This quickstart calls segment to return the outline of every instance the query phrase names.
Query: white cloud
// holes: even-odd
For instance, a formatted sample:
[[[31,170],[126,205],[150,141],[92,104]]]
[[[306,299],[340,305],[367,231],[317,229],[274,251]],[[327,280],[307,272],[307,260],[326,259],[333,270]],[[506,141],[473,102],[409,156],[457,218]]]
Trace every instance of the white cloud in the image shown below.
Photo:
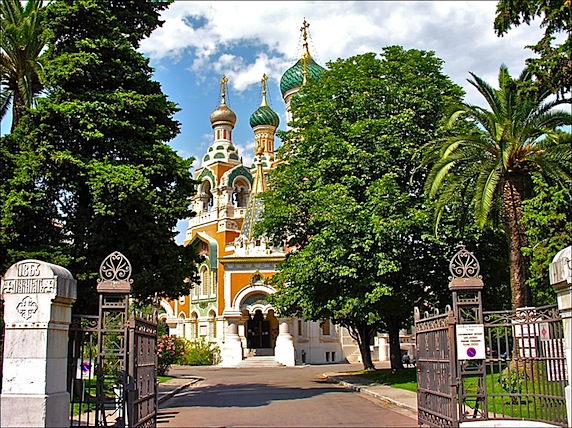
[[[518,75],[524,65],[524,59],[532,55],[531,51],[523,48],[541,38],[542,31],[536,26],[523,26],[513,29],[501,39],[492,30],[497,1],[477,1],[455,2],[446,1],[390,2],[369,1],[351,2],[332,1],[324,2],[271,1],[261,2],[197,2],[175,1],[163,14],[165,24],[142,43],[141,50],[159,64],[165,59],[178,60],[185,55],[193,56],[191,70],[198,75],[212,73],[228,73],[231,87],[239,93],[258,84],[263,73],[267,73],[271,79],[277,82],[282,74],[301,54],[300,28],[304,17],[310,22],[311,52],[321,64],[337,59],[367,52],[380,52],[384,46],[398,44],[408,48],[432,50],[445,61],[444,71],[455,81],[470,91],[467,81],[470,70],[494,84],[501,63],[505,62],[514,75]],[[239,53],[242,47],[256,49],[255,59],[251,61]]]

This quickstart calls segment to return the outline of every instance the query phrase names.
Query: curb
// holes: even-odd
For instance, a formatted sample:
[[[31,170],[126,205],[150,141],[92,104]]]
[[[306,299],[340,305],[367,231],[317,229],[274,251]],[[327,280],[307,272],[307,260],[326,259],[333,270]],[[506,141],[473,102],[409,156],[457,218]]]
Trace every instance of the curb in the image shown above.
[[[194,378],[196,379],[189,380],[189,382],[184,383],[178,386],[172,390],[166,393],[161,395],[158,399],[158,405],[159,405],[173,397],[173,396],[181,391],[186,388],[199,382],[204,380],[204,378]]]
[[[336,383],[344,387],[360,393],[363,393],[369,395],[378,399],[395,405],[413,412],[417,414],[417,409],[411,406],[383,395],[370,390],[367,388],[355,385],[351,383],[323,374],[323,375],[329,382]]]

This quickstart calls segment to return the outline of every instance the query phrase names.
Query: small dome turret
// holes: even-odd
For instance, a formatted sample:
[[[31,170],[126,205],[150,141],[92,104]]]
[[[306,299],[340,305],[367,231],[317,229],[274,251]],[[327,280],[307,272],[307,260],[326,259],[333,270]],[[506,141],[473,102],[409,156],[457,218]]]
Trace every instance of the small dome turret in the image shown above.
[[[220,81],[222,94],[221,95],[221,103],[219,107],[211,113],[210,118],[211,123],[213,128],[220,125],[229,125],[234,128],[237,120],[236,114],[226,105],[226,83],[228,82],[228,78],[225,76],[223,76],[221,82]]]
[[[277,128],[280,122],[278,115],[276,114],[268,104],[266,96],[267,90],[266,82],[269,78],[264,73],[262,80],[262,101],[261,105],[250,117],[249,123],[252,128],[259,126],[271,126]]]

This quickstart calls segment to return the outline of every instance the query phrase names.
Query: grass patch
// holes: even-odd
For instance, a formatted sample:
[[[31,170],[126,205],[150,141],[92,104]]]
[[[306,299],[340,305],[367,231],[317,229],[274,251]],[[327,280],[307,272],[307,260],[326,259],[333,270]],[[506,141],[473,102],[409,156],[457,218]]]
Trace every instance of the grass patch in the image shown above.
[[[521,372],[519,376],[517,371],[507,371],[505,366],[493,368],[492,372],[488,366],[486,376],[488,411],[492,414],[502,415],[519,419],[530,419],[556,422],[555,415],[565,414],[565,404],[564,400],[557,402],[549,398],[542,397],[545,394],[560,395],[560,382],[548,380],[545,364],[534,362],[534,376],[528,376]],[[463,385],[467,394],[466,404],[474,408],[476,401],[475,396],[478,389],[478,376],[468,376],[464,381]],[[503,377],[509,376],[510,382],[503,381]],[[508,394],[516,394],[512,396]]]
[[[159,383],[163,383],[169,380],[173,379],[173,377],[169,376],[159,375],[161,376],[157,376],[158,381]]]
[[[404,368],[406,369],[394,372],[390,369],[380,369],[373,371],[363,371],[353,372],[349,374],[360,376],[360,377],[374,382],[380,384],[402,389],[408,390],[413,392],[417,392],[417,387],[416,368]]]

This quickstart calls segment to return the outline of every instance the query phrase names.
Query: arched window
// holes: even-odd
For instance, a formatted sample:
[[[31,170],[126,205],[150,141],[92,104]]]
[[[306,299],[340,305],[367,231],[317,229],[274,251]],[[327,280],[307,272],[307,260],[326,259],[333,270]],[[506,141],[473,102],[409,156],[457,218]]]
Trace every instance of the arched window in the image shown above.
[[[205,179],[202,183],[200,189],[200,199],[202,203],[201,211],[209,211],[212,209],[214,202],[214,198],[212,193],[212,189],[210,181]]]
[[[242,178],[237,178],[234,183],[234,186],[232,198],[232,202],[235,207],[242,208],[247,206],[249,194],[249,190],[250,188],[246,181]]]
[[[190,328],[191,328],[190,335],[191,339],[195,339],[198,338],[198,316],[196,312],[191,313]]]
[[[216,339],[216,315],[214,311],[210,311],[209,314],[209,337],[214,339],[215,337]]]
[[[208,270],[206,266],[202,266],[200,275],[201,281],[201,293],[204,297],[209,295],[209,285],[210,283],[209,278],[209,274]]]

